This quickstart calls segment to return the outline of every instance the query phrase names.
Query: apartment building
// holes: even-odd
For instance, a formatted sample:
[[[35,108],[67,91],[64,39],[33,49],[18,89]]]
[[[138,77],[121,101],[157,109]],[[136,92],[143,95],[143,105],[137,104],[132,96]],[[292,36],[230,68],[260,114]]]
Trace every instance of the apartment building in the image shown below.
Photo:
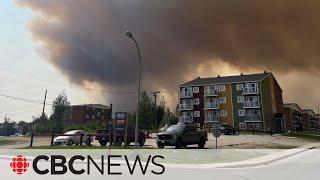
[[[110,104],[110,107],[104,105],[98,104],[84,104],[82,105],[72,105],[71,108],[70,116],[69,120],[69,124],[84,124],[89,122],[93,122],[100,123],[110,121],[112,120],[112,104]]]
[[[302,131],[306,128],[305,124],[303,117],[303,110],[298,104],[294,103],[285,103],[284,106],[285,124],[285,131]]]
[[[191,81],[185,83],[180,86],[179,100],[180,120],[182,122],[194,123],[198,128],[209,128],[213,123],[217,122],[230,124],[239,129],[263,129],[267,130],[276,128],[282,130],[284,126],[283,115],[283,108],[282,91],[278,83],[272,73],[265,72],[258,74],[243,74],[236,76],[228,76],[224,77],[220,76],[209,78],[201,78],[199,77]]]
[[[303,111],[303,115],[302,115],[304,119],[303,123],[303,127],[304,126],[306,130],[311,130],[318,129],[318,123],[317,114],[311,109],[304,109]]]

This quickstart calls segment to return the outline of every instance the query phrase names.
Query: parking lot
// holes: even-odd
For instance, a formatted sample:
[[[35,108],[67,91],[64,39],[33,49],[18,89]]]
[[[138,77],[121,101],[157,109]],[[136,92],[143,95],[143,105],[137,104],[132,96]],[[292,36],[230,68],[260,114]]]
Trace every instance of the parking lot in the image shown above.
[[[248,134],[242,134],[240,135],[221,135],[218,139],[218,148],[221,149],[283,149],[292,148],[305,145],[313,141],[304,139],[285,136],[256,135]],[[29,146],[30,137],[0,137],[0,142],[7,142],[0,144],[0,149],[6,149],[23,148]],[[35,148],[40,147],[50,146],[51,137],[38,137],[40,136],[34,138],[34,144]],[[212,134],[208,134],[208,140],[205,147],[209,149],[215,149],[215,139]],[[156,141],[155,139],[147,139],[144,148],[157,148]],[[101,145],[97,141],[93,141],[92,146],[96,147]],[[198,145],[191,145],[187,148],[196,148]],[[129,147],[133,147],[135,143],[131,143]],[[164,147],[167,148],[175,148],[173,147]]]

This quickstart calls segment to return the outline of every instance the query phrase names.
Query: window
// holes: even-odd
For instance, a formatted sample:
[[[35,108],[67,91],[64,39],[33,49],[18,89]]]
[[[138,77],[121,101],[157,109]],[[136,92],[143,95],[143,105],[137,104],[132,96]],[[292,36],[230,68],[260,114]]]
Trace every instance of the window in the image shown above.
[[[200,123],[194,123],[194,126],[198,128],[200,128]]]
[[[244,123],[239,123],[239,128],[242,129],[246,129],[246,124]]]
[[[219,100],[220,105],[221,104],[225,104],[226,102],[226,97],[220,97]]]
[[[199,105],[200,101],[199,103],[199,98],[197,98],[193,100],[193,104],[195,105]]]
[[[87,119],[89,119],[89,115],[87,113],[85,117]]]
[[[237,96],[237,102],[239,103],[243,103],[244,101],[244,96]]]
[[[194,117],[200,117],[200,111],[194,111]]]
[[[100,116],[101,114],[102,113],[98,111],[97,114],[97,116]]]
[[[245,111],[243,109],[239,109],[238,112],[238,116],[245,116]]]
[[[220,116],[223,117],[227,117],[227,110],[220,110]]]
[[[243,89],[243,84],[237,84],[236,87],[237,92],[238,91],[242,91]]]
[[[219,91],[225,91],[225,85],[219,85]]]
[[[193,87],[193,93],[199,93],[199,87]]]
[[[96,118],[94,117],[96,116],[92,115],[92,119]]]

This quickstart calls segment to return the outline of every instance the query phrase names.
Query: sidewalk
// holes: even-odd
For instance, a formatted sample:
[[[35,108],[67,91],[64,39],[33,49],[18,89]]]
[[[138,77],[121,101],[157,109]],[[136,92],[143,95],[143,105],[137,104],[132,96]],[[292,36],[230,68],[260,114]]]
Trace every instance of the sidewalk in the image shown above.
[[[274,153],[260,157],[255,158],[242,161],[234,162],[220,163],[200,164],[165,164],[166,167],[175,168],[199,169],[203,169],[222,168],[234,168],[251,167],[263,165],[267,164],[298,154],[320,146],[320,142],[318,143],[313,143],[300,147],[292,149],[282,151]]]

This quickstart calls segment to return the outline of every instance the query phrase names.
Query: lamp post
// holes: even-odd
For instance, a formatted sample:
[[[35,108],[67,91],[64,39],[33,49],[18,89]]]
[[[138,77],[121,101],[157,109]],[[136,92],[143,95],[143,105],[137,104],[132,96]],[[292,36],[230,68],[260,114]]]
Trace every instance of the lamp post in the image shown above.
[[[138,128],[139,122],[138,123],[139,119],[139,110],[140,96],[140,92],[141,76],[141,59],[140,50],[137,42],[133,36],[133,34],[131,32],[127,31],[126,34],[130,39],[132,39],[135,44],[136,48],[137,48],[139,64],[139,72],[138,89],[137,106],[136,118],[135,127],[135,148],[139,147],[138,146],[138,130],[139,126]]]

